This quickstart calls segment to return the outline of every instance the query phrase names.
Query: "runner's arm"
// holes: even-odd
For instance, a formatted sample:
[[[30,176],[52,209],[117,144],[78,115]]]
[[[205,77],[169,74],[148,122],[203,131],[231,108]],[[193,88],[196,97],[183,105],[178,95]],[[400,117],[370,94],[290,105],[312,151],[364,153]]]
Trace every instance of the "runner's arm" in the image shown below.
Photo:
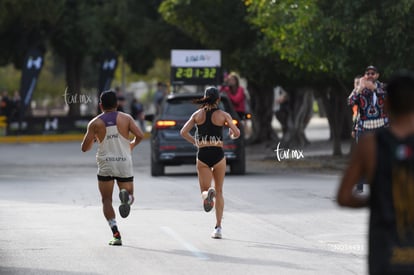
[[[141,130],[136,124],[132,117],[130,115],[129,125],[129,129],[131,133],[135,136],[133,140],[130,142],[131,150],[136,146],[143,140],[144,136],[143,132]]]
[[[225,126],[226,124],[229,128],[229,132],[230,138],[235,139],[239,137],[240,137],[240,131],[238,127],[233,123],[233,120],[229,113],[224,112],[225,116]]]
[[[94,121],[90,121],[87,127],[87,131],[84,136],[83,140],[81,144],[81,148],[82,152],[84,152],[88,151],[92,148],[96,138],[95,135],[96,135],[95,130],[95,126],[93,122]]]
[[[354,189],[355,185],[361,180],[366,180],[368,184],[371,182],[373,170],[373,164],[375,161],[375,140],[373,135],[368,134],[362,137],[353,151],[350,162],[343,175],[337,194],[337,203],[341,206],[356,208],[367,207],[370,199],[366,197],[355,196]]]
[[[195,112],[184,125],[181,130],[180,133],[182,137],[190,143],[194,145],[196,145],[195,137],[191,136],[189,132],[191,131],[191,130],[195,125],[195,120],[194,118]]]

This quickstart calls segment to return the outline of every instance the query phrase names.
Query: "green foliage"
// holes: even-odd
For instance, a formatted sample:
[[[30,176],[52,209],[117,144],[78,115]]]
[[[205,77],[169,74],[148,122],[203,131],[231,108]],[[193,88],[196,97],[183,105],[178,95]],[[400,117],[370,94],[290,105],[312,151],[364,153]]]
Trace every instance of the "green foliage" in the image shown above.
[[[301,70],[305,70],[314,73],[324,72],[326,78],[330,76],[342,80],[351,78],[355,73],[361,73],[364,67],[369,64],[376,64],[387,75],[401,67],[412,68],[413,53],[410,49],[414,41],[414,36],[410,30],[413,26],[414,22],[412,15],[414,11],[414,2],[409,0],[399,1],[386,0],[382,1],[366,0],[353,1],[343,0],[334,1],[322,0],[288,0],[284,1],[254,0],[245,1],[249,14],[249,22],[260,29],[266,39],[261,40],[264,48],[277,53],[281,59],[286,60]]]
[[[400,68],[413,68],[412,62],[414,55],[410,49],[411,46],[414,42],[414,34],[410,31],[414,26],[414,20],[411,18],[414,11],[414,1],[396,1],[386,0],[378,2],[365,0],[352,5],[346,1],[335,2],[335,5],[328,6],[326,13],[335,14],[342,17],[342,20],[333,20],[333,25],[337,27],[332,31],[332,35],[339,37],[341,43],[345,44],[350,50],[349,62],[347,65],[352,68],[351,60],[357,61],[358,66],[365,66],[372,63],[379,67],[384,76],[388,76],[394,71]],[[359,64],[361,59],[365,64]]]
[[[87,55],[98,56],[107,48],[107,39],[104,27],[106,22],[109,18],[105,16],[104,9],[105,5],[111,5],[111,2],[89,1],[72,1],[68,0],[64,2],[64,6],[50,38],[51,44],[57,54],[63,57],[67,56],[69,54],[83,57]]]
[[[38,0],[34,1],[28,0],[15,1],[11,0],[0,0],[0,42],[0,65],[6,65],[12,62],[17,68],[21,68],[25,54],[30,47],[35,46],[45,47],[45,39],[54,31],[54,27],[61,13],[63,6],[63,0],[49,1],[51,0]]]
[[[54,104],[62,104],[64,101],[64,94],[66,85],[64,75],[61,71],[60,73],[55,70],[57,65],[54,58],[51,53],[47,53],[45,57],[44,67],[39,75],[36,91],[33,95],[33,99],[42,101],[48,99],[52,100]],[[19,91],[20,87],[21,78],[21,74],[20,70],[18,70],[12,65],[10,64],[6,66],[0,67],[0,77],[1,89],[7,90],[9,93],[9,95],[13,95],[13,91]]]
[[[107,16],[111,18],[109,14],[115,10],[115,21],[108,21],[105,27],[111,35],[108,43],[114,47],[124,58],[129,65],[131,70],[142,75],[147,73],[157,59],[169,59],[171,49],[176,48],[194,47],[194,41],[176,28],[166,23],[161,17],[157,10],[158,6],[157,1],[140,1],[128,0],[115,2],[114,7],[108,7]]]
[[[213,49],[219,49],[222,53],[222,68],[229,70],[235,70],[248,77],[250,81],[256,81],[272,85],[276,84],[275,71],[275,66],[280,65],[275,62],[274,53],[269,53],[274,57],[270,57],[268,52],[264,51],[260,51],[260,33],[246,21],[246,9],[242,0],[201,0],[197,1],[175,0],[165,0],[160,6],[159,10],[165,20],[170,24],[172,24],[202,44],[202,48]]]
[[[202,0],[196,1],[176,0],[162,1],[159,10],[163,17],[167,22],[176,26],[184,32],[196,38],[201,44],[210,48],[222,48],[226,51],[237,47],[237,43],[244,42],[244,38],[239,35],[245,34],[248,27],[246,24],[241,24],[245,15],[245,10],[241,1],[237,0]]]
[[[261,1],[248,1],[249,21],[260,29],[265,38],[260,42],[264,43],[263,48],[278,54],[282,60],[286,60],[290,63],[302,70],[309,71],[317,71],[327,72],[332,70],[333,64],[332,59],[335,59],[337,54],[327,49],[331,45],[320,43],[320,41],[326,42],[330,38],[322,30],[324,22],[321,12],[315,1],[310,0],[268,1],[263,0]]]
[[[19,71],[15,69],[13,65],[10,65],[6,66],[0,67],[0,88],[0,92],[4,90],[8,92],[10,96],[12,91],[19,90],[20,80],[21,75]]]
[[[64,100],[64,95],[66,87],[65,78],[64,72],[57,69],[60,65],[57,60],[55,56],[51,52],[47,52],[45,56],[44,66],[41,71],[39,75],[38,82],[36,87],[36,91],[33,95],[33,99],[38,100],[52,99],[55,104],[59,105],[63,104]]]
[[[292,87],[307,84],[322,86],[336,81],[347,83],[369,63],[379,67],[384,78],[400,67],[414,69],[414,53],[411,49],[414,42],[414,16],[414,1],[408,0],[357,0],[353,1],[345,0],[192,0],[137,1],[133,0],[117,1],[33,0],[0,0],[0,65],[5,66],[12,63],[16,68],[20,68],[27,49],[34,45],[39,45],[49,52],[55,52],[46,62],[57,59],[52,67],[50,76],[41,74],[39,85],[46,94],[51,95],[55,92],[43,86],[43,80],[59,74],[58,91],[67,85],[61,83],[63,76],[55,70],[64,68],[64,62],[76,58],[80,60],[84,87],[93,87],[97,81],[97,68],[100,54],[107,49],[115,50],[126,63],[127,81],[142,79],[157,62],[169,59],[171,49],[196,49],[205,48],[222,50],[222,66],[228,70],[234,70],[261,86],[288,85]],[[154,66],[164,70],[151,72],[147,79],[169,80],[168,64],[163,66]],[[13,77],[5,79],[2,73],[4,86],[13,89],[18,84],[8,84]],[[120,81],[118,66],[116,81]]]
[[[60,57],[76,56],[80,60],[92,55],[94,61],[98,61],[102,51],[109,49],[123,55],[133,71],[143,74],[152,67],[156,58],[169,58],[170,48],[190,46],[194,44],[188,37],[163,21],[157,11],[158,6],[157,1],[136,1],[132,0],[118,1],[85,1],[63,0],[23,0],[19,1],[7,0],[0,0],[0,38],[2,42],[0,46],[0,65],[6,65],[12,62],[17,68],[21,66],[25,53],[29,47],[37,45],[51,49]]]
[[[170,62],[165,60],[157,59],[154,63],[153,67],[149,69],[145,75],[134,72],[129,65],[125,61],[124,66],[124,72],[122,69],[122,64],[123,60],[121,56],[118,60],[119,64],[115,72],[113,83],[113,86],[122,86],[123,73],[124,75],[126,84],[127,83],[135,82],[140,81],[153,82],[161,81],[168,84],[170,77]]]

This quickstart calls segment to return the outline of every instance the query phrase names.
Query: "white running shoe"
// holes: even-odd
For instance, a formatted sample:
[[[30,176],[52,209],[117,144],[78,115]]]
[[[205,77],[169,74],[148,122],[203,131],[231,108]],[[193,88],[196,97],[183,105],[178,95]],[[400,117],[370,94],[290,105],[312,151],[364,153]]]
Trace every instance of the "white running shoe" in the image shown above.
[[[109,245],[117,246],[121,246],[122,244],[122,240],[120,238],[116,238],[114,237],[111,241],[110,239]]]
[[[217,226],[216,226],[211,235],[212,238],[217,239],[221,239],[222,237],[222,228]]]

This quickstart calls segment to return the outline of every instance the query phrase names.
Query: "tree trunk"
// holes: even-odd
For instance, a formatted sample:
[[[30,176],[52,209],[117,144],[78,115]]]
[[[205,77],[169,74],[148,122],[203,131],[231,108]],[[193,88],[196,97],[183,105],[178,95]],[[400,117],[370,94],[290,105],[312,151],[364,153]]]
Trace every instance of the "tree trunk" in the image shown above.
[[[274,98],[273,87],[269,87],[261,86],[249,80],[248,88],[251,99],[252,121],[253,133],[248,142],[252,144],[267,142],[272,141],[270,142],[278,141],[278,137],[273,129],[271,124],[273,117],[273,102]]]
[[[322,98],[324,105],[326,111],[331,133],[331,139],[333,142],[333,156],[339,156],[343,154],[341,146],[341,141],[344,139],[349,139],[351,133],[351,129],[352,123],[350,116],[350,110],[347,104],[346,94],[340,89],[336,89],[330,86],[325,93],[321,93]]]
[[[300,146],[302,147],[309,143],[308,139],[307,139],[305,134],[305,130],[309,122],[312,115],[313,98],[313,94],[311,90],[307,89],[298,89],[300,90],[288,92],[289,96],[289,108],[287,121],[285,126],[287,130],[284,134],[282,140],[283,144],[287,146]]]
[[[83,58],[76,54],[72,54],[68,53],[65,58],[66,74],[66,80],[67,86],[65,94],[65,100],[69,107],[69,116],[80,116],[81,92],[81,70]]]
[[[341,139],[342,129],[343,115],[344,109],[342,108],[343,104],[342,105],[340,101],[344,99],[340,96],[339,92],[333,92],[332,95],[332,100],[334,109],[333,112],[333,120],[334,124],[332,126],[333,133],[332,131],[333,141],[333,155],[336,156],[342,156]]]
[[[333,138],[333,134],[332,136],[333,131],[332,126],[334,124],[333,119],[333,114],[332,112],[334,111],[332,107],[331,108],[330,97],[330,88],[325,91],[317,93],[320,98],[320,101],[323,105],[323,107],[325,111],[326,118],[327,118],[330,131],[330,135],[329,138],[330,142]]]

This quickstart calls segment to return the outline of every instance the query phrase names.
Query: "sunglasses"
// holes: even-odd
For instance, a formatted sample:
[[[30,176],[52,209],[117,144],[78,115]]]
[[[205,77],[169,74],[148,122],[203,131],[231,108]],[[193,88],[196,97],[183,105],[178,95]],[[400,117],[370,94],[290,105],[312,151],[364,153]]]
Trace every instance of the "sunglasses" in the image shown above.
[[[375,72],[366,72],[365,74],[369,76],[369,75],[373,75],[372,76],[376,74]]]

